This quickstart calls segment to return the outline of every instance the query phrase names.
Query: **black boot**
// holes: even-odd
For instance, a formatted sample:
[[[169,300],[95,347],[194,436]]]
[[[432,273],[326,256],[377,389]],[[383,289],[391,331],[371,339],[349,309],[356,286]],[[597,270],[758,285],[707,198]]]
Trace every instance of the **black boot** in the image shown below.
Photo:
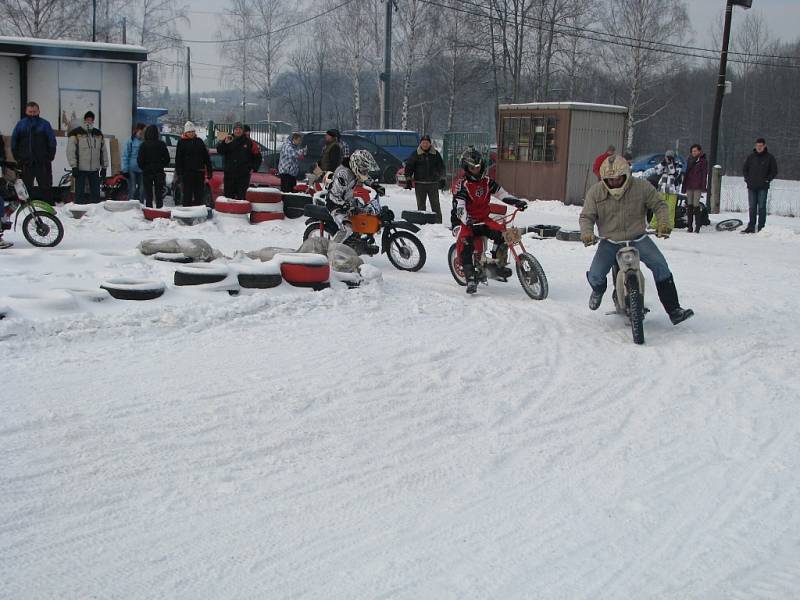
[[[464,265],[463,270],[467,284],[466,285],[466,294],[474,294],[477,292],[478,282],[476,274],[473,265]]]
[[[695,212],[695,207],[690,204],[687,208],[687,228],[688,232],[692,232],[693,228],[693,223]]]
[[[600,307],[602,300],[604,294],[607,288],[607,285],[597,288],[589,284],[592,290],[589,301],[589,306],[590,310],[596,310]],[[587,273],[587,280],[588,278],[588,271]]]
[[[657,290],[659,298],[673,325],[675,325],[693,316],[693,310],[681,308],[678,299],[677,291],[675,286],[673,277],[671,275],[668,279],[656,283]]]

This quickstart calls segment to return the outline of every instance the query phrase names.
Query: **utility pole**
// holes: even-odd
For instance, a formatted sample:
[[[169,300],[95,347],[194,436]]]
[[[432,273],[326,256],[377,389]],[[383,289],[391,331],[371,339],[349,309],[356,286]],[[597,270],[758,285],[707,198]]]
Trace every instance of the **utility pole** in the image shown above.
[[[122,42],[123,44],[127,44],[127,21],[126,17],[123,17],[122,22]]]
[[[191,49],[187,46],[186,73],[187,97],[187,120],[191,122],[191,54]]]
[[[92,42],[96,42],[96,20],[97,4],[97,0],[92,0]]]
[[[717,163],[720,121],[726,84],[726,75],[732,20],[733,5],[739,5],[747,9],[751,8],[752,0],[726,0],[726,5],[720,65],[716,90],[709,153],[710,164],[708,189],[711,189],[711,179],[713,168]]]
[[[392,33],[392,9],[397,9],[396,0],[386,0],[385,34],[384,49],[384,71],[381,75],[381,80],[383,84],[383,108],[381,118],[381,128],[386,129],[391,128],[391,55]]]

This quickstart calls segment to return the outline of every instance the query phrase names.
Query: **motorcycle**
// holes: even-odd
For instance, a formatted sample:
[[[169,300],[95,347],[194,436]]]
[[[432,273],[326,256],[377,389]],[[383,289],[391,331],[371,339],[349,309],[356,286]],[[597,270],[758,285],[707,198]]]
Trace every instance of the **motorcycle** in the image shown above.
[[[638,250],[633,246],[633,242],[643,239],[645,235],[635,240],[618,242],[606,240],[620,246],[616,254],[616,262],[611,273],[614,283],[613,299],[616,313],[626,317],[631,327],[634,344],[644,344],[643,320],[648,310],[644,306],[644,299],[645,281],[640,266],[640,256]]]
[[[64,227],[59,219],[53,206],[41,200],[31,199],[26,186],[21,177],[21,171],[17,166],[6,163],[4,166],[14,171],[16,177],[13,183],[2,179],[5,189],[3,193],[6,201],[5,217],[9,219],[15,213],[12,227],[15,231],[20,216],[25,215],[22,222],[22,232],[26,240],[35,247],[54,247],[62,241],[64,234]],[[2,228],[11,229],[12,225],[10,221],[3,221]]]
[[[360,255],[372,256],[379,253],[386,253],[391,264],[397,269],[415,272],[424,266],[426,259],[426,252],[422,243],[414,234],[421,230],[416,225],[400,220],[396,220],[393,212],[388,207],[380,205],[379,198],[380,192],[372,188],[364,187],[370,199],[365,205],[364,210],[349,216],[353,234],[343,241]],[[304,209],[307,227],[303,235],[304,241],[314,236],[331,239],[341,231],[325,204],[325,191],[315,193],[314,204],[307,205]],[[375,235],[380,235],[380,248],[376,242]]]
[[[506,283],[506,278],[498,275],[498,269],[506,266],[509,251],[515,263],[517,276],[524,291],[533,300],[544,300],[549,292],[548,282],[543,268],[536,258],[526,250],[522,242],[522,236],[525,230],[511,225],[520,209],[516,209],[507,216],[507,206],[498,204],[490,204],[491,219],[503,226],[502,234],[504,242],[500,247],[489,250],[489,238],[481,236],[475,238],[473,264],[479,282],[488,285],[489,278]],[[453,230],[453,236],[458,239],[448,250],[448,263],[452,276],[459,285],[467,286],[467,279],[463,270],[461,256],[464,240],[469,232],[466,226],[456,226]]]

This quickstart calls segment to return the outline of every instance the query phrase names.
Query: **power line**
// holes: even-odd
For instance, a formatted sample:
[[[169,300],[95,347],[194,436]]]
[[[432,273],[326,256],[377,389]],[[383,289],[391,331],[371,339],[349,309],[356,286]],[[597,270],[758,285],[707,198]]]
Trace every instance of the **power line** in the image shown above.
[[[302,25],[304,25],[329,14],[337,10],[354,2],[356,0],[345,0],[345,1],[311,17],[296,22],[274,30],[237,38],[218,40],[189,40],[179,37],[155,33],[160,37],[171,40],[185,43],[202,44],[222,44],[236,42],[249,41],[267,36],[281,33]]]
[[[636,38],[605,33],[600,31],[575,26],[557,25],[552,28],[558,33],[565,36],[619,46],[633,48],[644,48],[668,54],[706,60],[718,60],[718,51],[704,48],[697,48],[698,51],[716,54],[711,56],[684,51],[684,48],[691,49],[696,47],[684,47],[676,44],[655,42]],[[502,23],[502,19],[483,12],[476,12],[440,3],[433,0],[422,0],[427,4],[460,13],[491,20]],[[729,62],[740,64],[785,68],[800,70],[800,64],[770,63],[748,60],[735,59],[731,58]],[[532,29],[539,29],[534,25],[530,25],[530,21],[552,25],[547,21],[530,17],[523,17],[523,26]],[[466,0],[461,0],[461,4],[467,4],[479,8],[483,6]],[[620,40],[599,38],[584,34],[584,32]],[[573,29],[582,33],[574,33],[558,29],[562,27]],[[796,57],[774,57],[796,61]],[[735,53],[745,56],[758,56],[754,54]],[[668,50],[669,47],[679,48],[681,50]]]

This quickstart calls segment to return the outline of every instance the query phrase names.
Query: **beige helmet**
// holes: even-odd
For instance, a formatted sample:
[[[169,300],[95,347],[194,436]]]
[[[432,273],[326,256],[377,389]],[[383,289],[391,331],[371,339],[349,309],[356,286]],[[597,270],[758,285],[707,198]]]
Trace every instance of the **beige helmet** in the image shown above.
[[[602,164],[599,171],[602,183],[610,194],[616,198],[620,198],[625,192],[630,185],[631,177],[630,165],[622,156],[615,154],[608,157]],[[611,187],[608,180],[617,178],[623,176],[623,183],[617,187]]]

